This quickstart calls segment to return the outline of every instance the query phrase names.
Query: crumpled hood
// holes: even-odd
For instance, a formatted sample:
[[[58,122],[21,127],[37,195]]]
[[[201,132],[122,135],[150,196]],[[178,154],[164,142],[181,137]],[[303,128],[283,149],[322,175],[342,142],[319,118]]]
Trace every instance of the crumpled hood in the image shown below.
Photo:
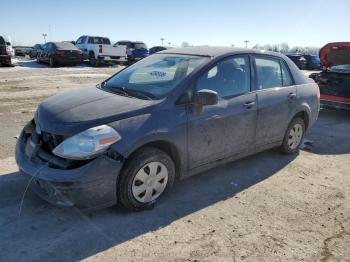
[[[326,67],[330,67],[338,65],[350,64],[350,42],[337,42],[333,43],[330,43],[326,45],[320,49],[319,53],[321,64],[321,65]]]
[[[49,98],[39,105],[35,118],[36,123],[40,125],[40,129],[46,132],[62,135],[72,135],[94,126],[105,124],[136,115],[148,112],[154,104],[158,103],[157,101],[143,100],[131,97],[126,97],[104,91],[96,87],[84,87],[70,91],[66,91],[53,96]]]

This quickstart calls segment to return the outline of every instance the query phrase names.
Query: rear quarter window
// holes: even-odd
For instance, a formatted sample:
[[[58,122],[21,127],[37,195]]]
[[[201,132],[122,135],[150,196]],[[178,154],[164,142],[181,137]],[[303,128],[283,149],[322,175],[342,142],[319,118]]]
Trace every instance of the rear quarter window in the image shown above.
[[[294,84],[289,69],[284,61],[281,61],[282,77],[283,86],[290,86]]]
[[[109,45],[111,44],[109,39],[108,38],[98,37],[89,37],[88,43],[91,44],[102,44]]]

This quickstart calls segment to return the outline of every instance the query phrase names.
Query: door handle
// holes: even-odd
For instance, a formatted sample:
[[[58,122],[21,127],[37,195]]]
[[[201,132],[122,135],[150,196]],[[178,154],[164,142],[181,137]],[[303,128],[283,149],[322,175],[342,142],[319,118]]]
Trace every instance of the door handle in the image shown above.
[[[244,107],[248,109],[252,108],[255,104],[255,102],[249,101],[250,102],[246,102],[244,105]]]
[[[296,98],[297,94],[296,96],[296,93],[292,93],[292,92],[288,94],[288,98],[292,99]]]

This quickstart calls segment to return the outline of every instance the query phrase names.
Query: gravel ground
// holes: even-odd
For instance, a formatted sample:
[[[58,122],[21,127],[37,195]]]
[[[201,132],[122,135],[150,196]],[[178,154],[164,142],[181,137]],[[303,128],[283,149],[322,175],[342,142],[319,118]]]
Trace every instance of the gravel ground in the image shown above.
[[[86,214],[74,209],[64,210],[51,206],[28,191],[20,208],[21,199],[26,186],[17,170],[14,159],[15,137],[23,126],[32,116],[37,104],[47,97],[61,90],[80,86],[97,84],[110,75],[118,71],[121,67],[92,68],[85,66],[51,69],[31,61],[18,60],[15,68],[0,68],[0,183],[0,261],[71,261],[82,260],[113,261],[350,261],[350,113],[322,110],[315,126],[308,132],[303,148],[298,155],[290,156],[281,155],[275,150],[270,150],[214,169],[177,183],[171,192],[163,197],[155,209],[134,213],[129,213],[117,207]]]

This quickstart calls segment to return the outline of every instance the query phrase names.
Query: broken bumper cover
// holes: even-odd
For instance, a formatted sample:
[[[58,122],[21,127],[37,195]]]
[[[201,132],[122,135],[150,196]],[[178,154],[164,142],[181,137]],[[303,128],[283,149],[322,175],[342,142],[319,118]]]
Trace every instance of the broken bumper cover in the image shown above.
[[[116,204],[117,200],[116,188],[118,175],[122,167],[123,163],[102,155],[82,166],[72,169],[61,169],[49,167],[48,162],[36,161],[29,158],[25,152],[25,142],[21,134],[16,146],[16,162],[21,172],[26,178],[32,191],[47,201],[55,205],[63,207],[70,207],[74,206],[83,209],[94,209],[106,207]]]

